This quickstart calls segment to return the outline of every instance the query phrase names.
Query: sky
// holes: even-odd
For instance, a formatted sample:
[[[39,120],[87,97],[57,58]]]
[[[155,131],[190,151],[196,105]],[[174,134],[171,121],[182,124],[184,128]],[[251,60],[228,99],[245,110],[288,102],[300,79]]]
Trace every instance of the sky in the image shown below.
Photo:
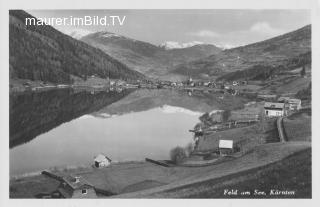
[[[167,42],[178,46],[187,45],[191,42],[212,44],[226,48],[236,47],[260,41],[292,31],[311,23],[310,10],[223,10],[219,10],[28,10],[29,13],[38,18],[65,17],[67,18],[72,17],[96,16],[100,17],[109,16],[119,16],[121,20],[125,15],[124,25],[106,26],[102,25],[96,26],[68,26],[70,25],[59,26],[55,25],[54,27],[67,34],[87,34],[91,32],[104,31],[111,32],[135,39],[151,43],[157,45]]]

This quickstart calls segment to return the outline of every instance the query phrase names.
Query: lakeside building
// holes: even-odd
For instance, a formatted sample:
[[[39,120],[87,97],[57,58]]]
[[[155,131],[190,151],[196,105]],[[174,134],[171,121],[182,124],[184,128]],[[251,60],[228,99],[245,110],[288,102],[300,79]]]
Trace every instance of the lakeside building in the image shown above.
[[[285,114],[285,105],[286,104],[282,103],[267,102],[264,104],[264,108],[265,114],[267,117],[277,117],[284,116]]]
[[[106,156],[102,154],[100,154],[96,156],[94,160],[94,163],[95,167],[99,168],[104,167],[106,167],[110,165],[112,160]]]

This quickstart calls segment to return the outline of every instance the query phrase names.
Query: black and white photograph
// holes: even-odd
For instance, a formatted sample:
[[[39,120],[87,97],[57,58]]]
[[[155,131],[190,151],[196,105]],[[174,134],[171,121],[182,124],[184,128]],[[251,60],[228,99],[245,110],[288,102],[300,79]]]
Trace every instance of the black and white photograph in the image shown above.
[[[4,61],[5,89],[8,107],[3,122],[7,122],[7,136],[2,136],[8,168],[3,174],[8,175],[5,187],[9,200],[70,199],[146,199],[202,199],[222,199],[312,199],[317,196],[313,192],[315,175],[313,171],[315,146],[313,142],[317,137],[312,131],[313,118],[312,95],[313,84],[314,66],[313,52],[315,10],[311,8],[215,8],[211,6],[199,8],[130,8],[124,4],[122,9],[96,5],[94,9],[83,6],[60,8],[48,5],[45,9],[26,7],[10,7],[5,13],[8,45],[2,49],[8,56]]]

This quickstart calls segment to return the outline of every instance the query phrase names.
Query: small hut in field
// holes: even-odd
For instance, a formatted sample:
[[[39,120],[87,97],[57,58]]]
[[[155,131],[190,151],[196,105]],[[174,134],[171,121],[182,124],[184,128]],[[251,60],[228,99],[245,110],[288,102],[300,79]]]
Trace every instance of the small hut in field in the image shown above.
[[[110,165],[112,160],[106,156],[102,154],[100,154],[96,156],[94,160],[94,166],[98,168],[105,167],[106,167]]]
[[[233,140],[219,140],[219,151],[220,155],[224,156],[227,155],[232,154],[234,150]]]

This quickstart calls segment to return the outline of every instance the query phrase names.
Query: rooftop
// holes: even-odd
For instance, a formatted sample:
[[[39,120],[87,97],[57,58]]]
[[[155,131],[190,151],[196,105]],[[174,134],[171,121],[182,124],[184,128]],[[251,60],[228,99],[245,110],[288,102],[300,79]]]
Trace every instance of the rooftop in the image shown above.
[[[300,103],[302,101],[299,99],[289,99],[289,103]]]
[[[277,97],[277,95],[271,94],[258,94],[258,97],[273,98]]]
[[[279,103],[271,102],[267,102],[264,104],[264,108],[268,108],[283,109],[284,107],[284,103]]]
[[[94,186],[82,177],[80,176],[65,176],[64,178],[63,176],[63,181],[67,183],[72,189],[77,189],[85,185],[93,187]]]
[[[284,97],[279,97],[278,101],[287,101],[291,98],[290,97],[286,97],[282,96]]]
[[[94,161],[99,162],[101,162],[105,160],[106,158],[109,162],[110,161],[112,160],[106,156],[102,154],[100,154],[96,156],[94,160]]]

